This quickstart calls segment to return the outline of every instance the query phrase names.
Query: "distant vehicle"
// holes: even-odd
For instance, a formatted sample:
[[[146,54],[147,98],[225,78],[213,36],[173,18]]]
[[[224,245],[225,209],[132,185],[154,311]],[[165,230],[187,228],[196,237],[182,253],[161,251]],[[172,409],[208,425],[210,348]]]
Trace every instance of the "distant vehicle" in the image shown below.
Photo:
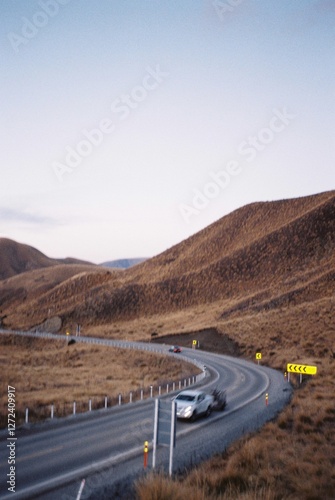
[[[182,350],[181,347],[177,346],[173,346],[169,348],[169,352],[180,353],[181,353]]]
[[[214,403],[214,396],[201,391],[193,390],[186,390],[181,392],[177,395],[175,399],[176,407],[176,412],[177,418],[182,419],[188,419],[193,422],[197,417],[203,415],[209,416],[212,410]]]

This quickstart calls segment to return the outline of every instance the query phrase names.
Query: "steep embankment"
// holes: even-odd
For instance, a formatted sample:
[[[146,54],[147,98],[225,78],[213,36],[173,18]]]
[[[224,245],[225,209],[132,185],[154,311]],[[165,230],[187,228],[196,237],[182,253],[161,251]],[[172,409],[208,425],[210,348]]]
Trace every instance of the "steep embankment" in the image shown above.
[[[222,314],[246,307],[274,307],[285,301],[315,300],[333,293],[333,273],[335,269],[334,249],[335,221],[334,194],[306,199],[281,202],[255,204],[245,207],[222,219],[208,228],[164,253],[125,274],[125,282],[116,287],[110,283],[95,290],[94,294],[87,295],[84,303],[75,312],[86,318],[97,316],[103,321],[122,318],[128,319],[137,315],[163,313],[218,301],[222,302]]]

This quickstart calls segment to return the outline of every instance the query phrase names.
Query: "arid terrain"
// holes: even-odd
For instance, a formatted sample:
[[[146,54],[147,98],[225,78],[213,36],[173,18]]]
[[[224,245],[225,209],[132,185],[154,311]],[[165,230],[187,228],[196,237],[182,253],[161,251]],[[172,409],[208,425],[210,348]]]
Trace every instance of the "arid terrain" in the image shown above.
[[[104,407],[106,397],[109,406],[118,404],[119,393],[125,403],[129,401],[129,392],[132,391],[132,401],[139,399],[142,388],[144,397],[149,397],[149,389],[152,384],[157,394],[156,386],[165,386],[167,382],[178,381],[197,374],[200,370],[189,364],[170,357],[143,352],[76,343],[68,343],[67,339],[54,341],[49,339],[26,337],[11,335],[0,335],[0,356],[1,380],[16,389],[16,424],[23,424],[25,415],[25,409],[29,408],[29,422],[50,418],[51,405],[54,405],[54,417],[70,416],[75,400],[77,413],[88,411],[89,400],[91,400],[92,409]],[[7,391],[2,391],[0,398],[0,428],[4,428],[7,421]]]
[[[160,477],[140,485],[138,492],[140,498],[201,498],[332,499],[335,491],[335,440],[334,433],[335,413],[333,399],[335,384],[334,308],[335,274],[335,191],[304,198],[248,205],[228,215],[186,240],[157,256],[127,270],[116,270],[80,263],[45,265],[29,270],[29,262],[18,267],[6,255],[6,247],[0,238],[1,271],[3,278],[0,282],[0,315],[3,329],[44,329],[61,332],[74,331],[80,324],[82,334],[128,339],[173,343],[190,346],[192,338],[198,338],[202,348],[255,360],[255,352],[262,351],[262,363],[285,372],[288,362],[317,365],[319,371],[315,377],[305,378],[301,386],[293,379],[296,389],[290,406],[273,422],[256,435],[235,444],[223,457],[217,457],[200,468],[172,482]],[[158,497],[157,490],[167,492]]]

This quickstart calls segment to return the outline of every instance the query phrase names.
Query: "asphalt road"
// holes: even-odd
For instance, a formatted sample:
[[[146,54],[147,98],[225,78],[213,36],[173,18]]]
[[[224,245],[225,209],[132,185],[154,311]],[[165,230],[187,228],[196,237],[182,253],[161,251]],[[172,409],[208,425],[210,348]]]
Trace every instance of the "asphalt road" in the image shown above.
[[[9,470],[7,458],[8,432],[3,430],[0,434],[0,498],[23,499],[67,500],[76,498],[82,479],[86,480],[81,499],[130,498],[133,479],[151,469],[152,460],[151,445],[149,449],[149,467],[143,471],[143,443],[147,440],[151,444],[153,437],[154,399],[144,401],[48,422],[16,430],[16,493],[8,492],[6,483]],[[279,372],[238,359],[184,348],[183,355],[206,366],[207,375],[199,384],[207,390],[219,386],[227,390],[228,407],[222,412],[214,412],[207,418],[200,419],[193,423],[178,422],[176,446],[174,453],[174,473],[196,464],[216,453],[224,451],[229,444],[244,434],[257,429],[277,414],[290,399],[291,387]],[[169,448],[159,447],[157,457],[157,467],[168,471]],[[167,351],[168,347],[155,345],[153,349]],[[265,404],[265,393],[269,394],[268,405]],[[163,396],[171,398],[171,394]]]

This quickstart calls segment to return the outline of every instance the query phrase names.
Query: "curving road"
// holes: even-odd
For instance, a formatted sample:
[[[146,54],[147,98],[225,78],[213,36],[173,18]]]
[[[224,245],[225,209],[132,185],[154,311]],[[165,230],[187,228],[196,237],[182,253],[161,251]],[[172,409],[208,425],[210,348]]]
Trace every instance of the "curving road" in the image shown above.
[[[22,428],[16,432],[16,493],[8,492],[6,483],[8,470],[6,450],[8,433],[2,430],[0,434],[0,499],[42,498],[47,500],[76,498],[82,478],[86,480],[82,498],[96,498],[129,497],[132,480],[143,473],[143,444],[145,440],[152,442],[153,432],[154,400],[150,399],[136,403],[44,423],[27,428]],[[281,373],[240,359],[184,348],[182,356],[201,366],[206,365],[206,376],[197,384],[208,390],[218,385],[226,389],[228,404],[225,412],[215,412],[205,419],[200,419],[193,423],[178,422],[176,446],[174,453],[174,471],[181,470],[225,450],[230,443],[246,433],[257,429],[277,414],[289,400],[292,389]],[[132,347],[168,353],[168,346],[116,342],[121,347]],[[157,454],[157,466],[168,470],[169,448],[160,447]],[[81,337],[80,341],[115,345],[115,341]],[[269,394],[269,404],[265,406],[265,393]],[[151,451],[149,451],[149,469],[151,465]]]

